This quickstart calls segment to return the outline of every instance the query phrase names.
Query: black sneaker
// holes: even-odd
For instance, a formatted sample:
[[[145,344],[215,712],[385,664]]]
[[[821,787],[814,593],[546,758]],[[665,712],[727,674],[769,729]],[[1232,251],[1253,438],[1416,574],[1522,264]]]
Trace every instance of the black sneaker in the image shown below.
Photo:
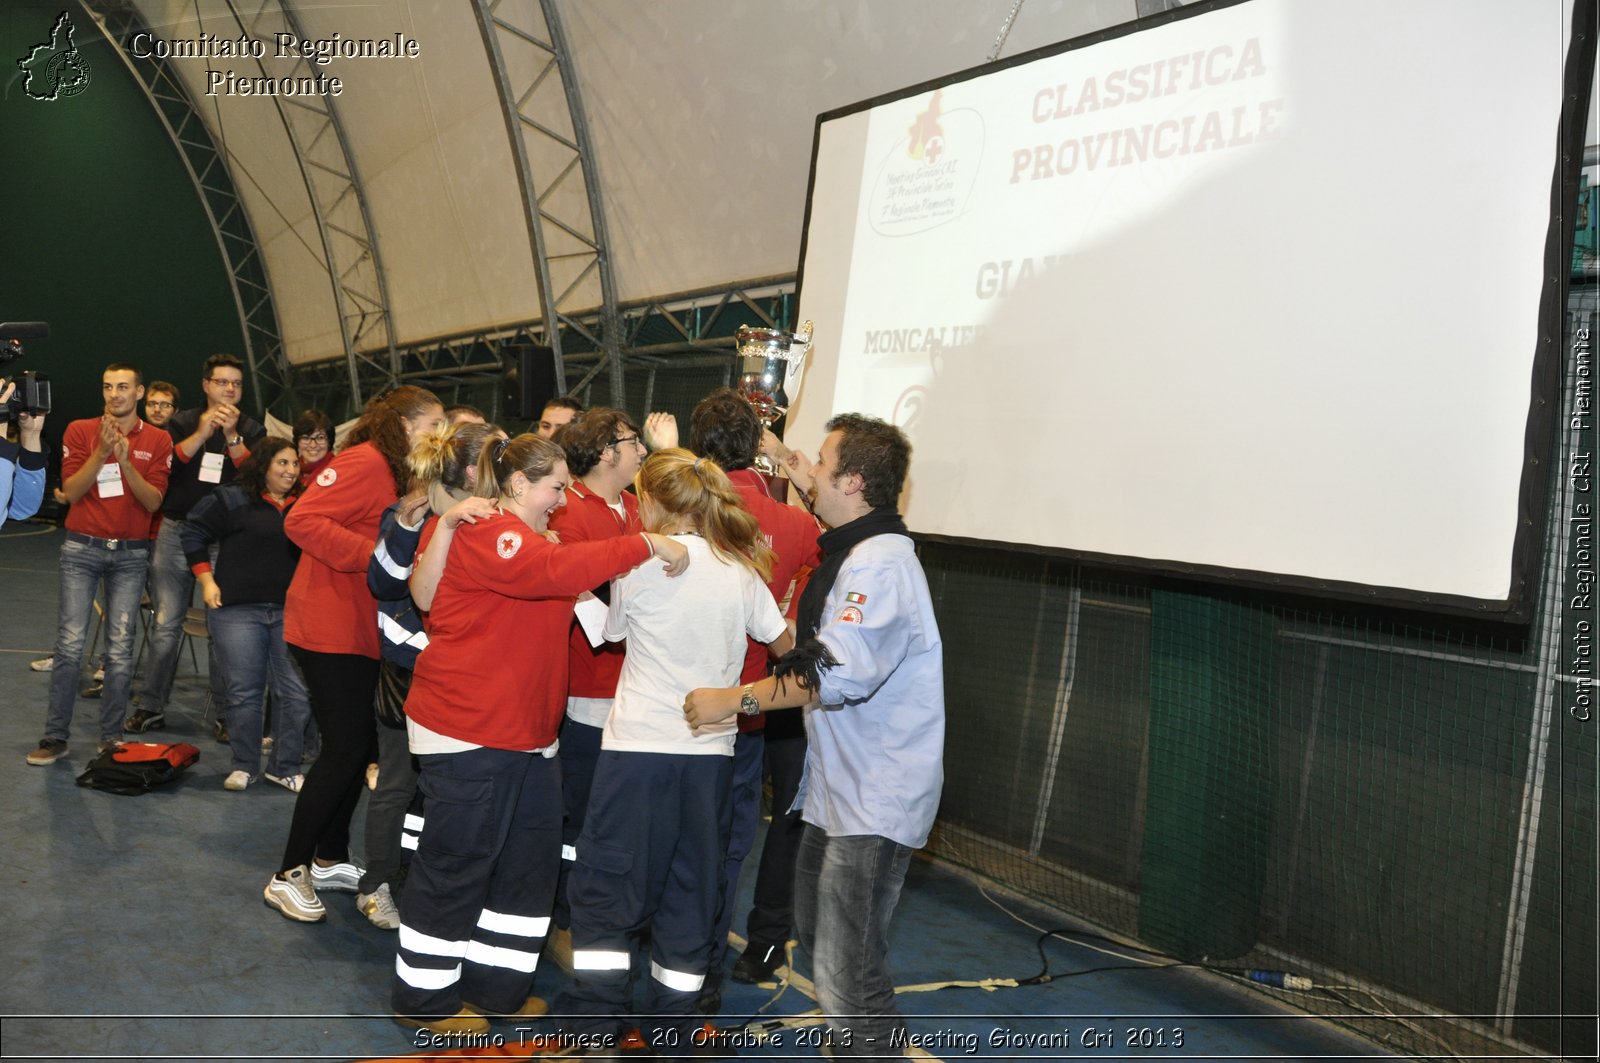
[[[31,765],[40,766],[52,764],[66,754],[68,750],[68,744],[65,740],[45,738],[40,743],[37,749],[27,755],[26,762]]]
[[[695,1006],[697,1011],[704,1015],[711,1016],[718,1015],[721,1009],[722,993],[722,978],[720,969],[707,973]]]
[[[137,734],[164,728],[164,712],[138,709],[125,720],[124,727],[125,732]]]
[[[102,681],[95,681],[79,692],[79,697],[87,699],[96,699],[101,697],[103,691],[104,685]]]
[[[735,981],[747,984],[755,984],[773,980],[774,972],[786,962],[784,943],[772,945],[752,941],[732,968],[731,976]]]

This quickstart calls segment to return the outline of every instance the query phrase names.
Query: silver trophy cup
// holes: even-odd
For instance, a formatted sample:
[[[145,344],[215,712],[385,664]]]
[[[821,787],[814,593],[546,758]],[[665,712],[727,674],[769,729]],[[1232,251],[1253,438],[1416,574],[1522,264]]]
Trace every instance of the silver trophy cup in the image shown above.
[[[808,319],[793,333],[781,329],[740,326],[736,335],[737,352],[741,362],[737,391],[753,408],[762,425],[768,428],[786,413],[790,402],[785,385],[791,366],[800,366],[812,343],[813,323]],[[771,476],[776,470],[765,457],[758,457],[755,464],[758,471]]]

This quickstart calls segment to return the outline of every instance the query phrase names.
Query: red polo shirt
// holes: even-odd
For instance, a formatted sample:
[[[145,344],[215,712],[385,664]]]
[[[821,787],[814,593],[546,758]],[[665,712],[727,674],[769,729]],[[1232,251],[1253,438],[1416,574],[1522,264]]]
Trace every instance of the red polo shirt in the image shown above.
[[[93,485],[83,497],[71,505],[65,523],[67,530],[107,539],[147,540],[151,537],[153,514],[138,501],[124,481],[121,494],[103,498],[99,482]],[[173,447],[172,439],[165,430],[147,424],[141,420],[128,436],[130,465],[153,487],[164,494],[168,483]],[[66,428],[62,446],[61,475],[63,483],[79,471],[94,453],[99,437],[101,417],[74,420]],[[108,458],[101,467],[116,466],[115,458]]]

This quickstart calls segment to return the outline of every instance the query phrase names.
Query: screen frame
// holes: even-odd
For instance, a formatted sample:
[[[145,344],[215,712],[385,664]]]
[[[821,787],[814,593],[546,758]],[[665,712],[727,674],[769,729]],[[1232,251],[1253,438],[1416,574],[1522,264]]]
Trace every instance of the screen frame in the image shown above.
[[[1596,55],[1596,6],[1586,0],[1573,0],[1568,50],[1563,71],[1563,95],[1551,187],[1535,343],[1507,597],[1486,599],[1267,572],[912,530],[917,541],[1002,550],[1191,581],[1257,589],[1520,624],[1531,620],[1539,595],[1538,565],[1550,517],[1549,502],[1557,469],[1548,468],[1560,422],[1559,389],[1565,354],[1565,313],[1569,292],[1573,234],[1568,213],[1576,202]],[[796,307],[802,303],[823,127],[828,122],[977,77],[1242,4],[1253,0],[1204,0],[936,78],[820,113],[815,120],[794,298]]]

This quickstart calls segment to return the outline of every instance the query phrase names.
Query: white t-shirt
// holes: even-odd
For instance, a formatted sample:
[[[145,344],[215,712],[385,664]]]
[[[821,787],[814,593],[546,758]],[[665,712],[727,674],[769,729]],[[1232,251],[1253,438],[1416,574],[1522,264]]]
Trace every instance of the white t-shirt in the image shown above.
[[[701,536],[677,535],[690,552],[690,566],[680,577],[667,578],[662,561],[653,559],[613,582],[604,634],[609,641],[628,639],[628,648],[612,709],[604,728],[601,748],[608,750],[686,754],[733,755],[737,727],[733,719],[693,734],[684,716],[683,702],[690,689],[737,686],[745,655],[746,635],[766,644],[780,637],[786,625],[765,585],[749,567],[720,560]]]

